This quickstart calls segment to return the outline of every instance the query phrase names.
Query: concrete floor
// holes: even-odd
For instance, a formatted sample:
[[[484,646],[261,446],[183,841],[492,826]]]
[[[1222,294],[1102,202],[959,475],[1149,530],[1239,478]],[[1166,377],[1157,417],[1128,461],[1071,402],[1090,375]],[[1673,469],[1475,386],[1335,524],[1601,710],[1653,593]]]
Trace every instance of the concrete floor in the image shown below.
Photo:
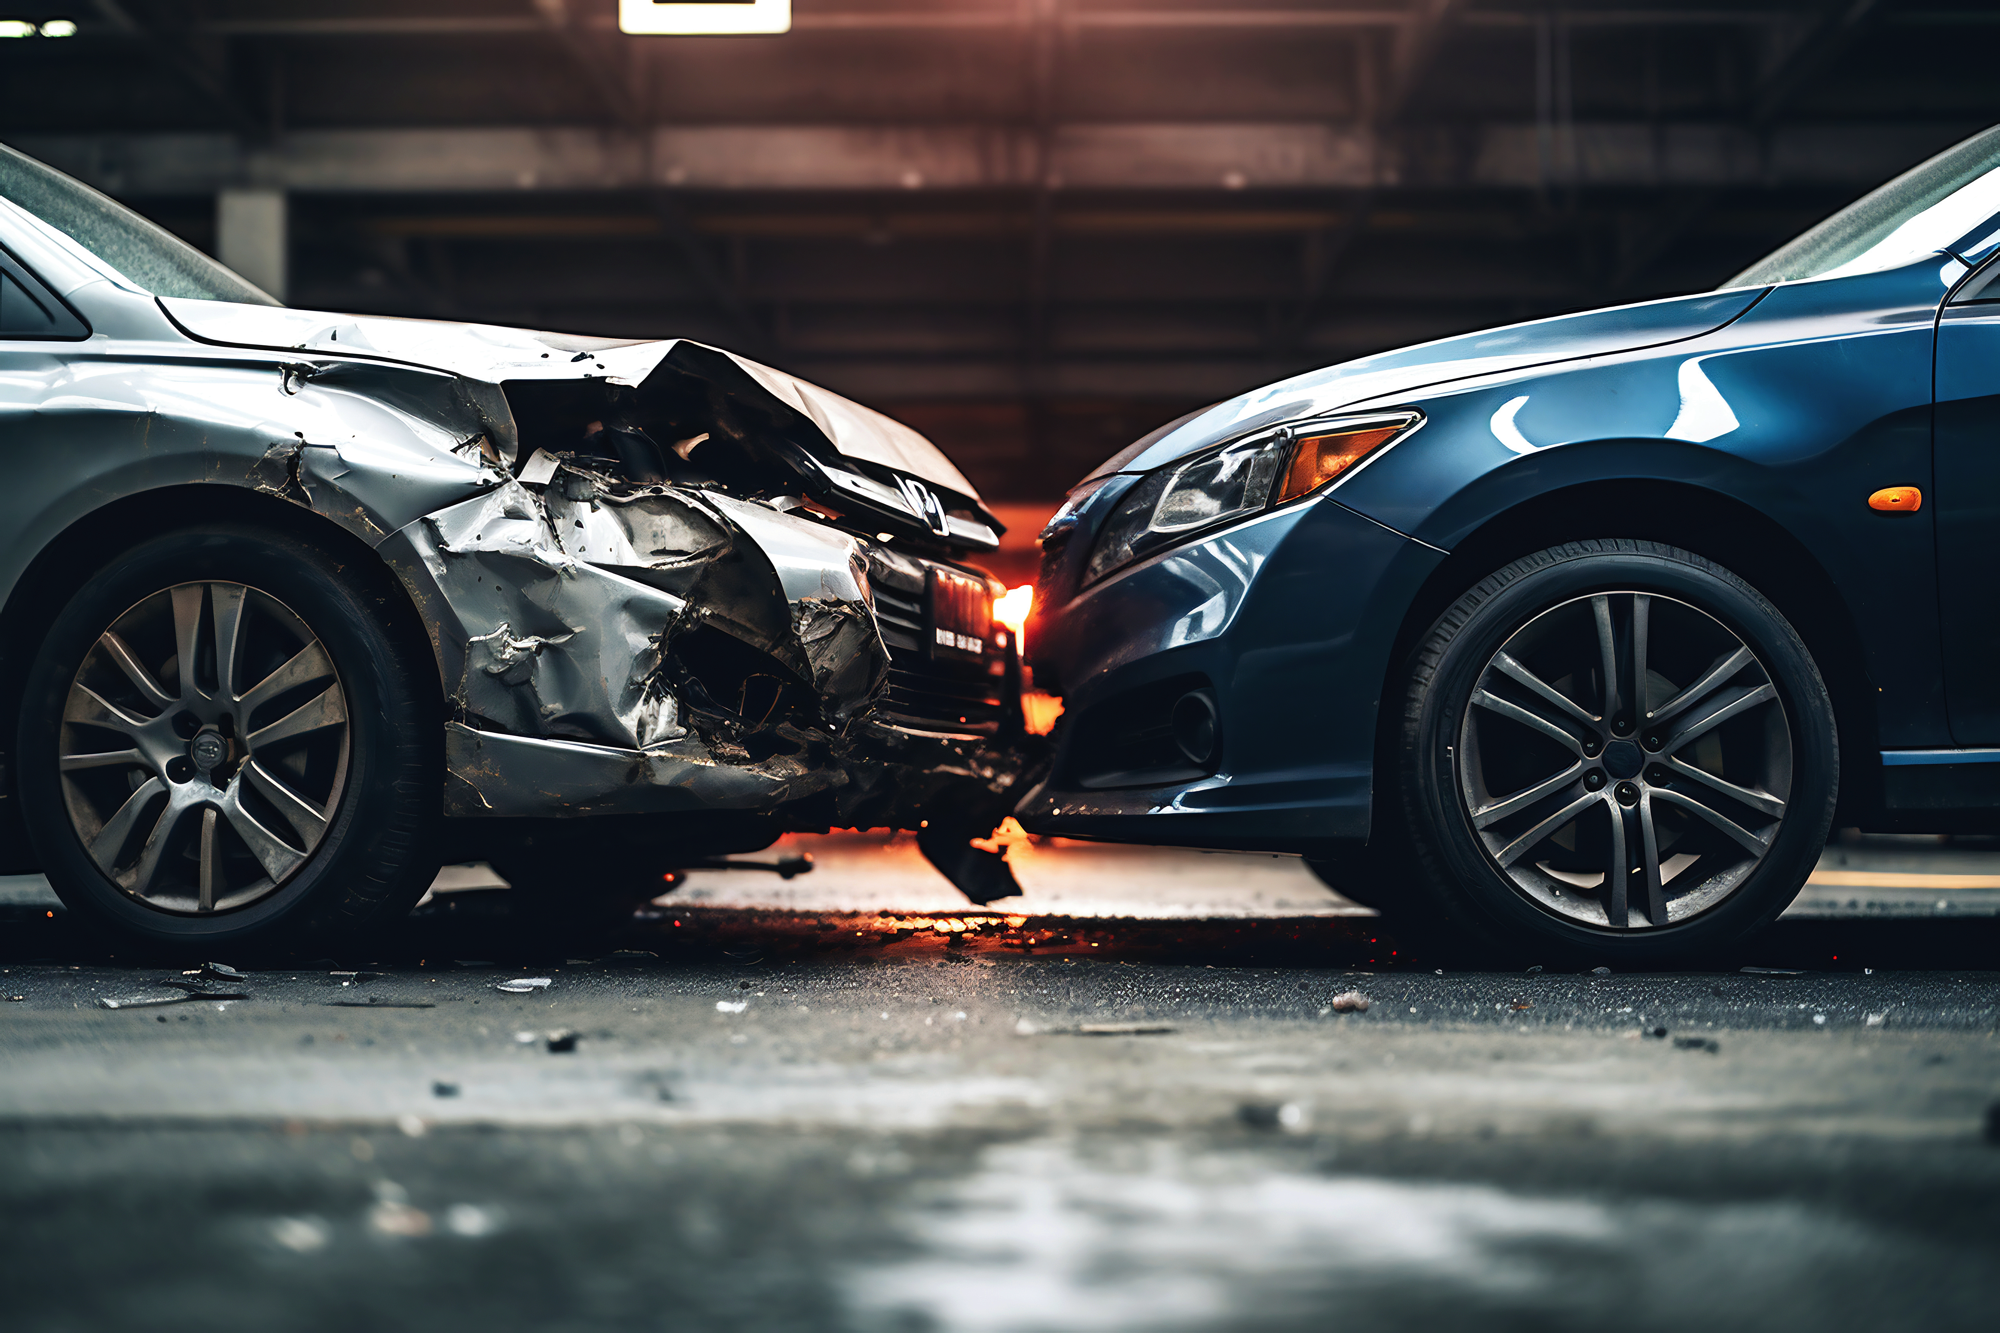
[[[1990,1328],[1999,1291],[2000,1149],[1984,1128],[2000,1090],[2000,853],[1913,843],[1835,846],[1800,904],[1745,956],[1704,974],[1616,975],[1456,971],[1282,859],[1024,843],[1011,850],[1027,892],[994,912],[969,912],[905,844],[846,838],[801,843],[820,863],[810,876],[704,872],[597,948],[577,950],[523,935],[480,870],[458,870],[378,954],[253,972],[244,998],[105,1008],[99,1002],[170,998],[179,969],[126,965],[77,930],[35,881],[0,884],[0,1273],[9,1330],[142,1329],[1255,1329]],[[526,995],[494,989],[520,976],[550,979]]]

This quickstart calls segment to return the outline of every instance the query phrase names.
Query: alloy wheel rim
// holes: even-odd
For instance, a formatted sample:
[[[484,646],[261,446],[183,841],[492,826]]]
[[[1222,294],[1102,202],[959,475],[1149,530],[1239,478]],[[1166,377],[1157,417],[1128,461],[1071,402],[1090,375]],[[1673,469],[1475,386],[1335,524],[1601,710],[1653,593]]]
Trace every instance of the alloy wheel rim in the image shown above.
[[[1791,736],[1783,702],[1768,671],[1742,638],[1697,606],[1655,594],[1621,590],[1580,597],[1543,611],[1516,630],[1484,664],[1464,709],[1453,757],[1462,811],[1489,860],[1523,897],[1544,911],[1586,925],[1623,932],[1673,926],[1712,910],[1736,892],[1768,855],[1784,820],[1794,775]]]
[[[119,616],[87,652],[69,688],[59,735],[59,769],[66,809],[81,844],[101,872],[128,897],[154,910],[181,915],[204,915],[241,909],[269,897],[299,872],[326,836],[344,790],[350,747],[347,698],[331,657],[303,620],[275,597],[240,583],[205,582],[178,585],[144,598]]]

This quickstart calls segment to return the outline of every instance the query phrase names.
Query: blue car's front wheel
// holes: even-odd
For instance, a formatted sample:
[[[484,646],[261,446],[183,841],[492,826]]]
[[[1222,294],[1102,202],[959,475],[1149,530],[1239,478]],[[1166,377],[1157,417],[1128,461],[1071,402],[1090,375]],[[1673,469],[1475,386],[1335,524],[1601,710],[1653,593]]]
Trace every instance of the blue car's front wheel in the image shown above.
[[[1715,954],[1767,923],[1794,898],[1825,840],[1838,781],[1834,712],[1809,651],[1778,610],[1739,577],[1692,553],[1650,542],[1603,540],[1567,544],[1515,561],[1466,593],[1432,628],[1415,659],[1403,722],[1403,809],[1421,892],[1439,916],[1470,932],[1562,957],[1646,964]]]

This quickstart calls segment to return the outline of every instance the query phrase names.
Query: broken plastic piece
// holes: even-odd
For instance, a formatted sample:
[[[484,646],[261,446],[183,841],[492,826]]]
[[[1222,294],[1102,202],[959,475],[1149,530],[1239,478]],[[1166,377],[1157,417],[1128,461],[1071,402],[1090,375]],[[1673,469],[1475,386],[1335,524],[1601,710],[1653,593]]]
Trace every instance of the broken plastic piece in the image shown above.
[[[169,996],[141,997],[129,999],[98,998],[98,1007],[108,1010],[116,1010],[159,1006],[184,1003],[197,997],[190,994],[176,994]]]
[[[186,992],[190,998],[229,999],[249,999],[249,992],[241,990],[216,991],[208,989],[200,983],[176,979],[170,979],[157,984]]]
[[[1360,991],[1347,991],[1334,996],[1328,1003],[1328,1007],[1335,1012],[1345,1013],[1350,1012],[1364,1012],[1369,1009],[1371,1002],[1370,997]]]
[[[247,974],[228,965],[214,962],[205,962],[199,970],[201,974],[212,978],[236,981],[247,980]]]
[[[1022,891],[1003,852],[989,852],[970,845],[970,838],[965,829],[935,820],[918,832],[918,846],[925,858],[972,902],[982,906],[1006,897],[1020,895]]]
[[[499,991],[512,994],[526,994],[548,988],[552,983],[552,978],[544,977],[514,978],[498,984],[494,988]]]

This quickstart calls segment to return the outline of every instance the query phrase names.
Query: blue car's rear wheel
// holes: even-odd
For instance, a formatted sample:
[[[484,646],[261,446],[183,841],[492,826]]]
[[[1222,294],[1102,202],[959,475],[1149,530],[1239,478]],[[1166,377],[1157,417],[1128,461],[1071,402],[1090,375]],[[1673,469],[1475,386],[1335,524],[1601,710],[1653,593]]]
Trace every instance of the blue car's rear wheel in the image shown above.
[[[1570,544],[1518,560],[1483,581],[1442,616],[1419,649],[1406,702],[1402,756],[1405,818],[1420,892],[1442,918],[1472,933],[1564,957],[1656,963],[1716,953],[1769,922],[1794,898],[1825,841],[1837,784],[1836,724],[1826,690],[1805,646],[1779,612],[1744,581],[1698,556],[1651,542],[1594,541]]]

